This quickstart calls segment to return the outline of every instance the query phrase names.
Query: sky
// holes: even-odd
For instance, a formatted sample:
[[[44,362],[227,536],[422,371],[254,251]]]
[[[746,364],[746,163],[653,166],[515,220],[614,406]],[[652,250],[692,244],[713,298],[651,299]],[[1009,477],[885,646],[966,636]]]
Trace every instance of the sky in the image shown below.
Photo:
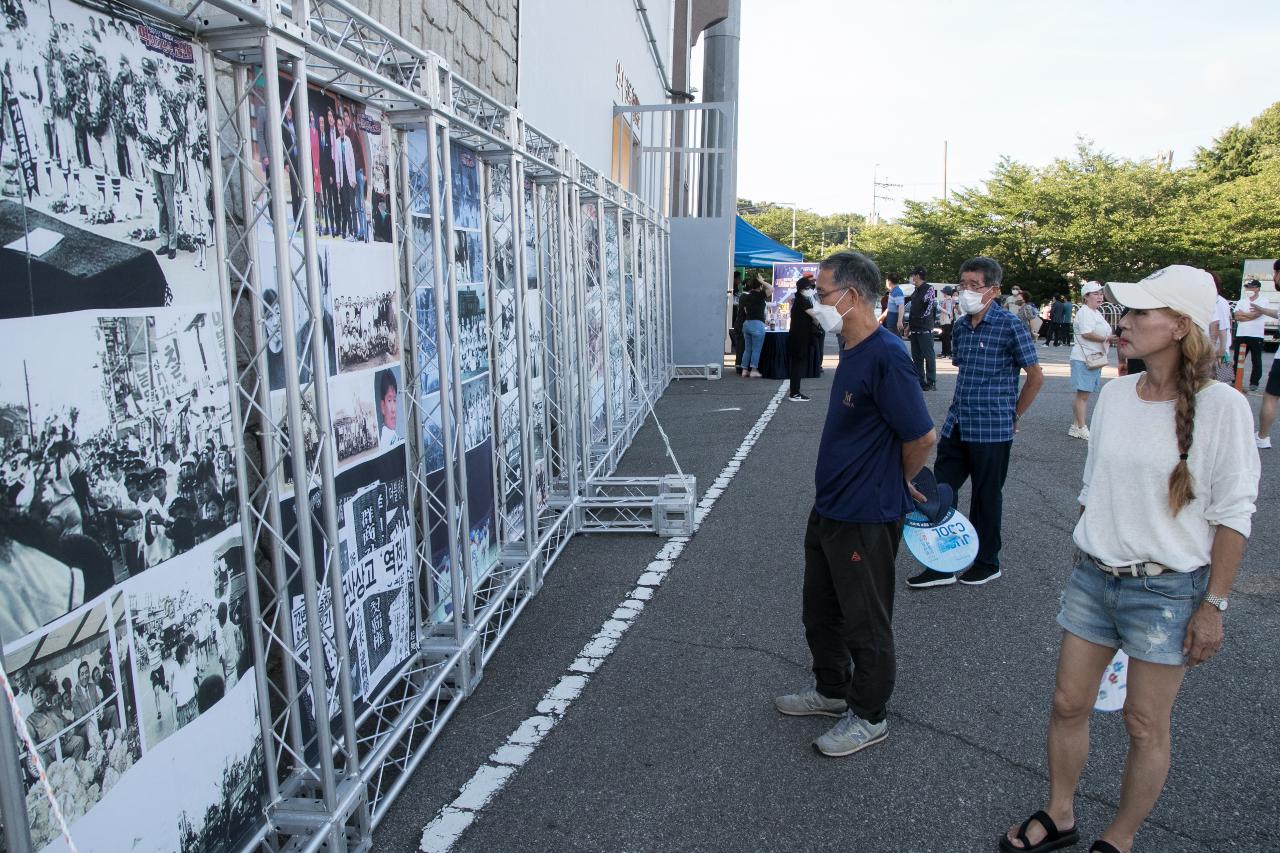
[[[1197,146],[1206,146],[1232,123],[1245,123],[1280,98],[1280,1],[1238,0],[1213,4],[1190,0],[1021,0],[742,0],[738,197],[791,203],[819,213],[872,212],[872,181],[903,185],[880,189],[875,209],[886,220],[900,213],[903,199],[929,200],[943,195],[944,145],[947,141],[947,189],[981,183],[1002,154],[1038,167],[1071,155],[1080,136],[1118,156],[1144,160],[1171,148],[1176,166],[1188,165]]]

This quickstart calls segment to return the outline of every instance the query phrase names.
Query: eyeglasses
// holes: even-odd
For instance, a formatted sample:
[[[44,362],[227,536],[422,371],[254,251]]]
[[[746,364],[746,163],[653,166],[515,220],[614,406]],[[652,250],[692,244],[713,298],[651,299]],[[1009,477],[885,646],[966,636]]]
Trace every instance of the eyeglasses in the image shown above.
[[[958,289],[962,291],[978,292],[981,293],[991,289],[996,286],[992,284],[982,285],[976,285],[963,283],[959,283]]]
[[[840,288],[829,290],[825,292],[819,290],[815,288],[815,296],[820,301],[833,294],[841,292],[845,288]]]

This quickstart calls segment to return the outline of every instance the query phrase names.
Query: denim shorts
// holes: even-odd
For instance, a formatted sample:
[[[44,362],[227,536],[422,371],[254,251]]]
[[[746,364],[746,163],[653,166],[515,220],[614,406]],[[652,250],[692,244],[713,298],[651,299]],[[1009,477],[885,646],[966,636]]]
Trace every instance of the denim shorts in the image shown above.
[[[1070,359],[1071,379],[1073,390],[1083,392],[1094,393],[1099,390],[1103,371],[1099,369],[1090,370],[1082,360]]]
[[[1058,623],[1065,630],[1087,641],[1112,648],[1122,648],[1130,657],[1155,664],[1182,665],[1186,662],[1182,649],[1188,623],[1207,592],[1208,566],[1186,573],[1168,571],[1160,575],[1134,577],[1126,575],[1118,578],[1099,569],[1090,557],[1081,556],[1062,594]]]

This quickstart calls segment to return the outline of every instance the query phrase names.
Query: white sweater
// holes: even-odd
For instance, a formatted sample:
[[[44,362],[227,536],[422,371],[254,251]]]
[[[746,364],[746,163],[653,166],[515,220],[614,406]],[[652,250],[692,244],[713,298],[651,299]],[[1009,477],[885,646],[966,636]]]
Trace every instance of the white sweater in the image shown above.
[[[1195,499],[1173,517],[1168,506],[1168,477],[1178,461],[1174,402],[1145,402],[1137,396],[1138,374],[1107,382],[1099,395],[1090,426],[1090,440],[1079,503],[1085,507],[1072,536],[1079,549],[1110,565],[1122,566],[1145,561],[1154,561],[1186,573],[1209,564],[1215,526],[1227,526],[1248,538],[1258,490],[1260,463],[1254,440],[1252,412],[1245,397],[1224,383],[1211,382],[1198,393],[1189,463]]]

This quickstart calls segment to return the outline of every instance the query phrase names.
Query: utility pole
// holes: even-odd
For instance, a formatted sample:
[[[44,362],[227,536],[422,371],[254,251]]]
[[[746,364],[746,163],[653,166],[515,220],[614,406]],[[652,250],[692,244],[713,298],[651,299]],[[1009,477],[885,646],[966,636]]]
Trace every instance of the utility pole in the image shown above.
[[[945,202],[948,197],[948,182],[949,148],[949,141],[944,139],[944,153],[943,176],[943,201]]]
[[[794,250],[796,246],[796,207],[795,203],[792,203],[792,224],[791,247]]]

